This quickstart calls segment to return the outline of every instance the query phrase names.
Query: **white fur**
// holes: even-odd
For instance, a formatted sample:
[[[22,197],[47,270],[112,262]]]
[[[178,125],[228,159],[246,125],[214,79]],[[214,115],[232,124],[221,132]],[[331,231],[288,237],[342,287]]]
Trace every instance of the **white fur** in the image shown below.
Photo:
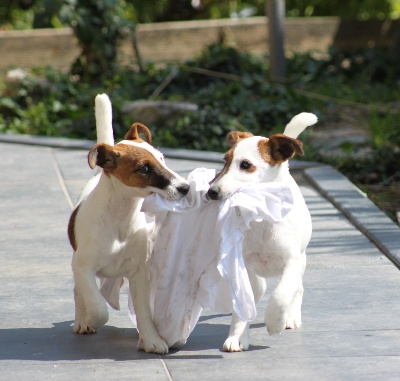
[[[164,340],[158,335],[151,316],[149,287],[149,277],[146,260],[147,254],[147,236],[145,215],[140,211],[143,198],[152,192],[157,192],[176,199],[182,197],[177,190],[178,186],[187,186],[186,180],[168,169],[173,176],[172,184],[168,186],[169,190],[163,190],[152,187],[140,188],[127,186],[112,175],[106,175],[103,170],[88,182],[80,195],[75,219],[74,232],[77,249],[73,256],[72,265],[75,281],[74,293],[75,301],[75,313],[74,332],[81,334],[94,332],[108,321],[108,308],[98,288],[96,277],[127,277],[136,313],[139,333],[139,347],[147,352],[168,353],[168,347]],[[112,144],[111,105],[107,95],[96,96],[96,120],[99,143],[108,142]],[[166,168],[160,153],[147,143],[134,143],[125,141],[123,143],[146,149],[154,155],[156,165]]]
[[[317,122],[317,118],[314,114],[310,113],[303,112],[293,117],[291,121],[287,124],[284,131],[284,135],[294,138],[296,138],[303,132],[306,127],[313,125]]]
[[[264,182],[284,181],[290,183],[294,192],[294,207],[283,220],[277,223],[264,222],[252,222],[250,231],[246,232],[243,244],[243,253],[256,303],[262,297],[266,290],[266,278],[279,276],[280,280],[269,301],[265,315],[265,323],[269,334],[279,334],[286,328],[295,328],[301,326],[301,308],[303,291],[302,278],[306,264],[306,255],[305,251],[311,237],[312,228],[310,214],[298,186],[290,174],[287,161],[273,166],[269,165],[263,158],[258,149],[258,144],[261,140],[266,138],[254,136],[240,140],[234,148],[232,161],[229,168],[224,168],[225,173],[212,182],[210,190],[217,191],[221,198],[226,198],[234,193],[244,184]],[[224,350],[232,352],[246,350],[249,345],[249,324],[241,320],[234,312],[229,335],[224,344]],[[308,125],[316,123],[317,119],[313,114],[302,113],[292,119],[285,131],[294,137]],[[250,173],[240,168],[240,163],[244,160],[251,162],[256,169]]]
[[[110,145],[114,145],[114,140],[112,124],[112,106],[109,98],[107,94],[98,94],[95,99],[95,113],[96,123],[97,143],[104,143]]]

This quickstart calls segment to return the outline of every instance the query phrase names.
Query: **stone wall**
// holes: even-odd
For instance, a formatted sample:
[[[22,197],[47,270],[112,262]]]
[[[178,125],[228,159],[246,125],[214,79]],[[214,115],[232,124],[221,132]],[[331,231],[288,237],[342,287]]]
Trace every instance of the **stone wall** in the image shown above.
[[[268,36],[267,19],[263,17],[255,17],[246,19],[234,20],[229,19],[176,22],[138,25],[138,39],[141,55],[145,61],[162,62],[175,62],[193,58],[206,46],[219,40],[222,36],[230,43],[242,50],[257,54],[264,54],[268,52]],[[323,18],[288,18],[285,25],[286,51],[302,52],[313,50],[325,52],[331,45],[351,49],[363,46],[390,45],[400,24],[396,21],[344,21],[333,16]],[[0,31],[0,71],[12,67],[28,67],[44,65],[51,65],[60,69],[67,69],[79,52],[79,48],[71,30],[67,29],[50,29],[46,30],[14,31]],[[131,41],[125,41],[121,47],[121,56],[124,62],[131,62],[135,60]]]

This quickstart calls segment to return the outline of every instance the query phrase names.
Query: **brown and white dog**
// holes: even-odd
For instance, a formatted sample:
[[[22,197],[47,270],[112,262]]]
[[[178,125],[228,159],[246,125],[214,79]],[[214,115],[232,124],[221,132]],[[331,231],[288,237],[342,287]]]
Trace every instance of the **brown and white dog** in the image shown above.
[[[176,200],[186,195],[189,189],[188,182],[166,167],[162,154],[151,146],[151,134],[147,127],[139,123],[133,124],[123,141],[114,146],[111,103],[106,93],[96,96],[95,108],[98,143],[89,151],[88,160],[91,169],[97,166],[102,168],[99,174],[90,180],[84,188],[80,196],[76,207],[71,216],[68,229],[69,238],[74,251],[72,266],[75,282],[74,292],[75,302],[75,320],[73,330],[77,334],[93,333],[108,321],[108,310],[104,299],[99,291],[96,280],[96,276],[104,278],[125,276],[129,279],[130,290],[136,312],[139,335],[139,347],[147,352],[168,353],[168,347],[164,340],[158,335],[152,319],[149,292],[150,288],[146,262],[147,252],[147,236],[145,215],[140,211],[143,198],[155,191],[168,199]],[[140,138],[139,134],[144,134],[146,142]]]
[[[211,199],[220,200],[228,198],[242,186],[262,182],[285,182],[290,184],[293,191],[294,203],[293,208],[282,221],[275,223],[265,221],[252,223],[250,230],[245,233],[243,244],[243,254],[256,303],[266,291],[266,278],[280,276],[280,280],[269,301],[265,315],[265,324],[270,334],[279,334],[286,328],[295,328],[301,326],[301,308],[303,292],[302,278],[306,263],[306,255],[305,251],[311,237],[312,228],[310,214],[298,186],[289,172],[288,160],[296,154],[303,154],[302,143],[296,138],[305,128],[318,122],[316,116],[309,113],[301,113],[293,118],[285,129],[284,134],[276,134],[268,138],[237,131],[228,134],[227,141],[231,148],[225,156],[225,164],[222,170],[211,183],[208,195]],[[233,313],[229,335],[224,344],[224,350],[232,352],[246,350],[249,345],[249,325]]]

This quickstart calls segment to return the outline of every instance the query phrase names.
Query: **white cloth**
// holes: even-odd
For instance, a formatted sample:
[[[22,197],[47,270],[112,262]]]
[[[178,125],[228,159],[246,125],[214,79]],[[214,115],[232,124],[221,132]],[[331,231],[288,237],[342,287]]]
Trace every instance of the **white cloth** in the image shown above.
[[[154,236],[155,240],[152,254],[150,258],[151,278],[154,300],[154,320],[160,336],[164,338],[169,346],[184,344],[199,319],[202,309],[208,307],[218,312],[227,313],[235,311],[242,320],[250,321],[257,317],[253,294],[242,255],[243,233],[250,228],[250,222],[265,220],[278,223],[293,207],[293,197],[289,184],[281,183],[264,183],[245,186],[228,199],[221,201],[212,201],[207,198],[209,183],[215,176],[215,170],[199,168],[189,174],[188,181],[190,188],[188,195],[179,201],[169,201],[155,193],[145,199],[141,210],[155,217]]]
[[[234,310],[243,321],[252,321],[256,316],[254,298],[242,255],[243,233],[250,228],[250,222],[265,220],[278,223],[293,207],[293,198],[289,183],[264,183],[245,186],[225,201],[212,201],[207,198],[209,183],[215,176],[215,170],[200,168],[190,173],[188,177],[190,188],[188,195],[179,201],[169,201],[155,193],[144,200],[142,210],[156,219],[153,228],[149,241],[152,299],[153,317],[159,333],[167,342],[170,347],[184,344],[197,323],[203,308],[208,307],[217,312],[228,313]],[[122,278],[112,278],[102,280],[100,291],[109,304],[115,309],[119,309],[119,292],[123,283]],[[132,320],[136,325],[136,318],[131,299],[129,299],[129,307]]]

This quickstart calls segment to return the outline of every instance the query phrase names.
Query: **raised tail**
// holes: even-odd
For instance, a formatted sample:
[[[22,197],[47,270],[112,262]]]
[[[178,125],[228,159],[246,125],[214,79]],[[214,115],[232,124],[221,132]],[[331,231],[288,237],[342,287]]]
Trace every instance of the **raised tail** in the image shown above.
[[[97,143],[104,143],[110,145],[114,145],[114,140],[112,122],[112,107],[111,102],[107,94],[98,94],[95,99],[95,115],[96,123],[97,139]]]
[[[313,125],[317,123],[318,119],[315,114],[303,112],[293,117],[292,119],[286,126],[283,134],[287,136],[292,138],[296,138],[304,131],[306,127]]]

